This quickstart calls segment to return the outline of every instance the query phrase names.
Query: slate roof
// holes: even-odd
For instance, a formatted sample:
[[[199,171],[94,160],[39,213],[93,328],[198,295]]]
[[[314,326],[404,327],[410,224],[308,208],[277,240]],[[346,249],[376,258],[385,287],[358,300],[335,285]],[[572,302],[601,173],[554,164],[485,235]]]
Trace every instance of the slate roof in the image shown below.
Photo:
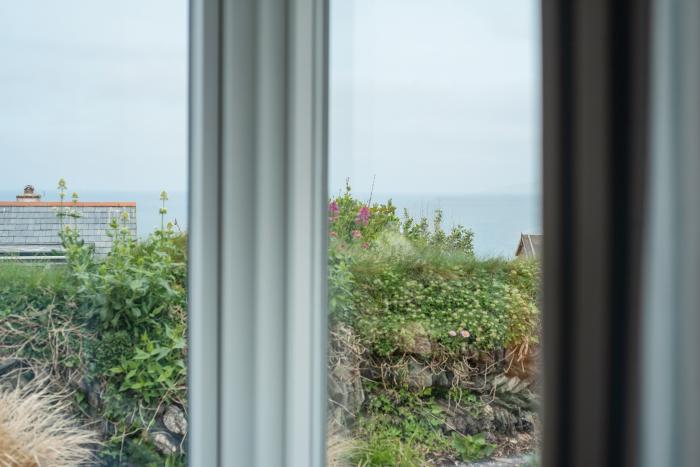
[[[543,235],[539,234],[522,234],[516,251],[516,256],[519,257],[532,258],[541,259],[542,244],[543,240]]]
[[[62,222],[56,214],[61,207],[75,209],[81,216],[75,220],[67,216],[63,220],[64,225],[76,225],[81,236],[86,243],[95,245],[95,255],[102,258],[111,250],[112,240],[107,234],[111,218],[121,219],[122,213],[127,212],[129,216],[126,226],[135,238],[137,234],[136,204],[132,202],[66,202],[62,205],[58,202],[33,202],[13,201],[11,202],[0,202],[0,253],[22,255],[31,255],[34,251],[45,255],[47,249],[60,248],[60,240],[58,233]]]

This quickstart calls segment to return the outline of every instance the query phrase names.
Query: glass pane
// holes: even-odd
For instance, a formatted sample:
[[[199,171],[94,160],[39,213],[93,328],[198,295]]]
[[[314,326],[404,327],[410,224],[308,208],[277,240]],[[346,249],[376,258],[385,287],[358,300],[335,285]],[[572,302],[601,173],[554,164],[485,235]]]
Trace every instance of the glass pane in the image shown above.
[[[0,465],[82,465],[90,461],[103,465],[185,465],[183,446],[187,429],[186,366],[186,301],[188,1],[184,0],[118,1],[69,0],[65,1],[33,0],[0,4],[0,151],[3,163],[0,173]]]
[[[330,317],[328,465],[459,465],[487,458],[505,458],[511,466],[537,463],[538,430],[536,362],[539,338],[539,259],[542,242],[540,212],[539,6],[534,0],[520,1],[331,0],[330,47],[329,301]]]

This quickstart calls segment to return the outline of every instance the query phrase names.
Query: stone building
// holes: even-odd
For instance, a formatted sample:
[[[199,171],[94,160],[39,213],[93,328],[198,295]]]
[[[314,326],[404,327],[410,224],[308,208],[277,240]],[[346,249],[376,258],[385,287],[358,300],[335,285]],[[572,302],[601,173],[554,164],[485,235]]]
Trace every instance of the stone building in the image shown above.
[[[62,202],[42,201],[40,195],[36,194],[33,187],[28,185],[15,201],[0,201],[0,259],[17,258],[25,260],[61,261],[63,257],[61,242],[58,234],[62,224],[77,227],[82,239],[88,244],[94,245],[96,257],[104,257],[111,250],[112,238],[107,235],[111,218],[116,218],[129,229],[135,239],[137,234],[136,202],[74,202],[70,200]],[[77,213],[76,217],[59,216],[60,211]]]

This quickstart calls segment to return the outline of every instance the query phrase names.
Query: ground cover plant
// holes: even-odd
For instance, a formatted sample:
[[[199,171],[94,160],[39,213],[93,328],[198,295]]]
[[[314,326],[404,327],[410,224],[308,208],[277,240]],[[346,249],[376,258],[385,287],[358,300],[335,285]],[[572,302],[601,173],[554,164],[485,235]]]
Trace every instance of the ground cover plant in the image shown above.
[[[477,258],[473,251],[473,233],[459,225],[446,232],[442,225],[442,215],[438,210],[432,220],[398,216],[392,203],[381,204],[355,199],[349,190],[329,202],[329,299],[331,315],[331,344],[329,366],[329,406],[331,439],[348,438],[344,465],[425,465],[450,460],[470,461],[488,457],[513,440],[528,440],[514,451],[530,451],[536,443],[535,430],[537,401],[533,385],[537,379],[530,362],[538,346],[539,316],[536,304],[540,269],[535,261]]]

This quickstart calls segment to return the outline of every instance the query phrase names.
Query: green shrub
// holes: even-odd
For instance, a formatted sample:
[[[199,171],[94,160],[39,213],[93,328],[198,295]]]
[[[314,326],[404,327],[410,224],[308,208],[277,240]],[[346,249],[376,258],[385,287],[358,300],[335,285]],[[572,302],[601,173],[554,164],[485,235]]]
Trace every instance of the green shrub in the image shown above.
[[[492,454],[496,447],[495,445],[487,441],[484,434],[482,433],[475,435],[463,435],[453,432],[452,439],[453,446],[463,461],[473,461],[480,460],[489,456]]]
[[[404,210],[404,219],[401,228],[402,234],[418,246],[431,246],[445,252],[459,252],[473,255],[473,232],[460,225],[454,226],[448,235],[442,228],[443,215],[441,210],[436,210],[433,220],[432,231],[431,230],[427,218],[423,217],[416,223],[413,218],[409,216],[408,211]]]
[[[362,467],[419,467],[424,465],[424,459],[410,444],[396,438],[379,436],[374,436],[366,440],[362,441],[354,451],[350,458],[353,464]]]
[[[104,260],[99,261],[94,258],[89,247],[85,245],[76,233],[67,228],[63,235],[70,267],[83,306],[90,314],[97,315],[103,329],[134,329],[138,335],[144,328],[148,329],[162,319],[167,319],[176,310],[184,309],[186,302],[186,263],[178,257],[182,254],[177,240],[179,236],[171,230],[157,231],[141,243],[131,237],[127,229],[118,225],[117,220],[113,218],[111,234],[113,241],[112,250]]]
[[[172,394],[177,393],[179,388],[183,392],[186,373],[186,367],[182,352],[185,346],[183,327],[171,328],[165,323],[164,328],[164,335],[152,340],[145,331],[141,336],[140,341],[133,349],[121,356],[118,364],[108,370],[110,376],[117,377],[122,380],[118,391],[133,391],[140,395],[148,403],[163,398],[168,398]]]
[[[427,219],[423,217],[417,222],[404,211],[404,218],[401,222],[396,214],[396,208],[390,199],[386,204],[363,202],[353,197],[349,185],[343,194],[330,200],[328,207],[331,253],[338,250],[345,251],[361,248],[366,249],[386,243],[387,236],[396,239],[398,235],[412,245],[419,247],[431,246],[443,251],[459,252],[473,255],[473,232],[460,225],[454,226],[448,235],[442,228],[442,211],[436,210],[431,228]]]
[[[114,242],[108,257],[101,260],[95,259],[90,248],[80,238],[76,232],[68,227],[61,234],[67,253],[69,268],[86,320],[96,320],[98,327],[98,339],[103,343],[95,349],[95,366],[107,373],[99,375],[108,380],[110,389],[133,393],[146,402],[183,397],[186,374],[185,355],[186,311],[186,264],[181,234],[176,233],[170,228],[156,231],[144,241],[138,243],[117,219],[112,219],[110,235]]]
[[[381,234],[388,230],[399,231],[399,219],[396,215],[396,209],[390,201],[386,204],[375,203],[370,205],[369,201],[365,203],[353,197],[348,185],[344,194],[331,200],[328,207],[329,223],[331,241],[337,245],[362,246],[366,248]]]
[[[431,225],[425,217],[417,221],[406,215],[399,223],[392,204],[368,206],[352,197],[348,188],[345,193],[329,202],[329,305],[332,321],[352,331],[362,349],[361,368],[366,399],[351,428],[360,446],[352,460],[359,465],[426,465],[430,453],[472,460],[490,456],[495,447],[483,436],[445,435],[442,430],[447,418],[435,397],[457,404],[477,417],[484,408],[484,402],[464,387],[409,389],[412,361],[428,363],[434,373],[459,379],[473,377],[472,371],[479,372],[482,355],[493,355],[496,351],[526,349],[538,341],[539,315],[537,304],[539,268],[535,261],[476,258],[473,252],[473,232],[458,225],[448,233],[443,230],[441,212],[437,210]],[[375,373],[377,382],[367,380]]]
[[[44,309],[50,305],[58,306],[73,299],[75,291],[68,277],[64,266],[48,266],[30,265],[19,263],[1,263],[0,268],[0,317],[15,313],[23,313],[28,309]]]
[[[376,354],[386,356],[396,352],[404,352],[418,330],[438,346],[456,355],[468,351],[489,351],[529,344],[537,341],[539,317],[536,302],[539,271],[534,261],[476,258],[473,254],[473,233],[458,225],[448,235],[442,228],[442,213],[437,211],[431,228],[426,218],[416,222],[406,215],[403,223],[399,223],[392,204],[368,206],[351,196],[349,187],[343,195],[331,200],[329,207],[331,238],[329,252],[329,300],[332,318],[352,327],[367,347]]]
[[[365,382],[365,388],[367,392],[367,400],[365,404],[365,411],[357,423],[357,430],[365,439],[384,438],[398,439],[405,442],[417,452],[422,453],[447,449],[449,445],[443,435],[440,428],[445,421],[443,411],[436,403],[430,388],[420,391],[414,391],[404,387],[395,388],[383,386],[369,382]]]
[[[356,254],[348,264],[352,276],[344,281],[352,286],[352,305],[336,315],[337,319],[353,326],[365,345],[381,356],[406,350],[407,333],[418,328],[433,342],[456,354],[469,350],[490,351],[537,341],[538,325],[538,310],[536,304],[538,269],[536,263],[524,261],[481,260],[466,254],[441,252],[432,246],[406,253],[376,251]]]

